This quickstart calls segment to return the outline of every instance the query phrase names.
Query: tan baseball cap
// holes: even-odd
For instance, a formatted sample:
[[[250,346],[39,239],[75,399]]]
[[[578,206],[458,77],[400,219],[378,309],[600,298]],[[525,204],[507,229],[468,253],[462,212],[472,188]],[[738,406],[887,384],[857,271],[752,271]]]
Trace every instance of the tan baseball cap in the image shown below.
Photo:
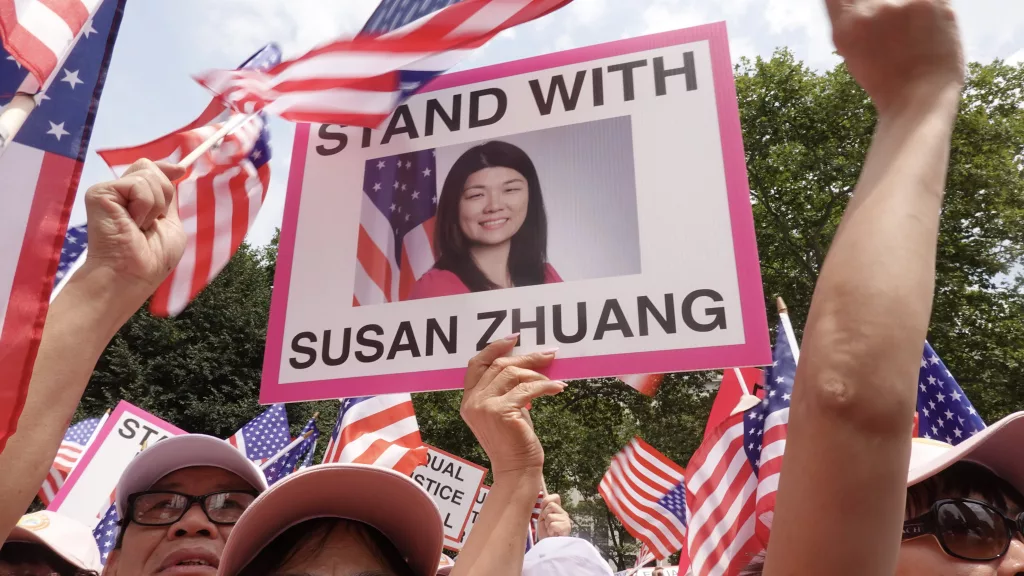
[[[327,464],[314,466],[295,472],[259,496],[245,511],[235,526],[221,557],[218,574],[224,576],[235,576],[267,545],[289,528],[305,521],[320,518],[340,518],[364,523],[381,532],[403,556],[416,576],[434,576],[438,568],[444,537],[442,521],[438,508],[427,492],[410,478],[387,468],[357,464]]]
[[[956,446],[927,439],[915,438],[913,443],[907,485],[911,486],[927,479],[941,472],[959,461],[969,461],[984,466],[1016,488],[1019,492],[1024,493],[1024,459],[1022,449],[1024,445],[1024,411],[1009,415]]]
[[[263,472],[240,451],[225,441],[211,436],[196,434],[185,434],[160,441],[139,453],[125,469],[116,487],[116,506],[119,517],[124,518],[128,495],[149,489],[162,478],[175,471],[186,468],[202,466],[221,468],[237,475],[261,492],[267,489],[267,483]]]
[[[45,510],[22,516],[5,542],[10,543],[18,542],[38,544],[44,546],[77,568],[83,570],[101,572],[103,568],[99,550],[90,528],[78,521],[54,512]]]

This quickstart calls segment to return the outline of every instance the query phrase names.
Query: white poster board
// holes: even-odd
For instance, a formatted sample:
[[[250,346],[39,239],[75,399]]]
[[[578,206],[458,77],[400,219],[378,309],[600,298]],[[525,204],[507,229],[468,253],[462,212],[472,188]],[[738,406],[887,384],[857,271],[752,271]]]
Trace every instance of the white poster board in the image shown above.
[[[73,518],[88,526],[94,526],[110,506],[113,493],[123,471],[144,446],[148,447],[163,439],[186,433],[175,426],[125,401],[121,401],[117,406],[47,509]]]
[[[415,469],[411,477],[430,494],[439,508],[443,523],[446,543],[460,541],[474,506],[474,502],[486,476],[488,469],[428,445],[428,463]]]
[[[482,508],[491,487],[485,485],[480,487],[478,492],[462,537],[456,542],[445,539],[445,547],[456,551],[460,551],[467,540],[477,520],[479,514]]]

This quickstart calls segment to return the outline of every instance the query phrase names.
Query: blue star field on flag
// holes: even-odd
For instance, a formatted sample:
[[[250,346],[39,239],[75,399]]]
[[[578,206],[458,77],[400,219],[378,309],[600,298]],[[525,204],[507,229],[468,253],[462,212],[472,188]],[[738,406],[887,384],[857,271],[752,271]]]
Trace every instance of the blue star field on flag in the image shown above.
[[[783,322],[780,321],[777,327],[775,345],[773,351],[773,364],[765,370],[764,398],[761,403],[747,411],[744,421],[744,449],[755,473],[759,473],[762,444],[766,421],[774,415],[778,418],[785,417],[787,422],[797,364]]]
[[[85,224],[80,226],[68,227],[62,249],[54,283],[55,286],[65,277],[85,251],[87,244],[87,228]]]
[[[105,564],[109,554],[114,548],[118,537],[119,525],[118,527],[119,519],[116,508],[116,504],[111,504],[106,512],[93,531],[93,535],[95,539],[101,555],[101,561]]]
[[[246,424],[230,439],[239,442],[239,437],[244,441],[235,445],[240,446],[243,442],[246,455],[253,462],[262,462],[276,455],[288,445],[291,441],[289,426],[284,404],[274,404],[263,413]]]
[[[675,516],[684,526],[687,525],[685,495],[686,491],[685,482],[681,481],[661,498],[657,503]]]
[[[82,446],[86,445],[95,431],[101,420],[100,418],[90,418],[77,423],[68,428],[64,437],[64,442],[73,442]]]
[[[919,436],[956,445],[987,427],[950,372],[931,346],[926,341],[919,374],[917,407]]]
[[[436,214],[438,200],[436,178],[436,163],[433,149],[419,151],[366,161],[364,179],[364,192],[381,213],[388,219],[394,236],[395,262],[402,262],[402,248],[405,235],[428,220]]]
[[[268,485],[273,485],[298,469],[303,457],[310,453],[320,434],[316,426],[315,420],[310,420],[300,433],[300,437],[308,433],[311,435],[292,448],[283,456],[264,470]]]

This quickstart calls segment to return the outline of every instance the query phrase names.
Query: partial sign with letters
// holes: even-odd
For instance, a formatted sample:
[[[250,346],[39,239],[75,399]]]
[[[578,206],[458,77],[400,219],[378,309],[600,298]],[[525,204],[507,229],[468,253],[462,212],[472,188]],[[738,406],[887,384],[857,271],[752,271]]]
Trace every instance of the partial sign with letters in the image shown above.
[[[297,128],[265,355],[261,401],[267,403],[459,388],[467,361],[489,342],[519,332],[519,353],[559,346],[560,352],[546,374],[556,379],[715,369],[772,362],[735,89],[724,22],[579,49],[442,76],[402,106],[377,130],[331,125],[301,125]]]
[[[488,469],[428,445],[428,461],[426,465],[416,468],[411,477],[431,495],[439,509],[443,522],[446,543],[460,541],[474,506],[474,502],[486,476]]]
[[[123,471],[137,454],[144,448],[169,437],[186,433],[175,426],[125,401],[121,401],[83,454],[81,459],[47,509],[76,519],[88,526],[94,526],[99,518],[109,508],[112,494]]]
[[[485,501],[490,489],[488,485],[482,485],[478,492],[462,537],[456,542],[446,539],[444,545],[445,547],[455,551],[461,551],[473,528],[477,520],[479,514],[483,507]]]

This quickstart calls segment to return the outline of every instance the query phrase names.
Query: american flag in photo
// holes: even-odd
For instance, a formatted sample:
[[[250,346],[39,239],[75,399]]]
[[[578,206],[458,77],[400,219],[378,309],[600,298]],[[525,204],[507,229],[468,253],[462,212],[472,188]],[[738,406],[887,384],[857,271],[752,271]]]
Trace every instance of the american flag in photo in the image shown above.
[[[119,530],[119,517],[116,508],[116,503],[111,503],[99,522],[93,530],[93,536],[99,549],[102,564],[105,564],[109,554],[114,548],[117,541]]]
[[[410,394],[392,394],[378,396],[349,398],[342,400],[337,419],[324,458],[324,463],[354,463],[369,464],[393,469],[404,474],[411,475],[415,468],[427,463],[427,448],[423,445]]]
[[[223,143],[195,163],[184,178],[177,183],[178,213],[187,236],[185,253],[177,266],[152,297],[150,307],[152,314],[165,317],[177,315],[217,276],[240,246],[263,204],[270,184],[270,137],[264,116],[255,116],[225,137]],[[120,174],[134,162],[142,158],[178,162],[226,123],[239,119],[218,102],[213,101],[196,121],[172,133],[145,144],[130,148],[101,150],[97,152],[116,174]],[[248,60],[244,66],[256,69],[267,69],[280,61],[280,49],[275,45],[268,45]]]
[[[68,477],[80,459],[91,439],[106,418],[89,418],[73,425],[67,430],[48,474],[44,480],[38,495],[44,505],[49,505]]]
[[[948,369],[928,342],[926,342],[920,367],[917,403],[918,436],[957,445],[984,429],[986,425]]]
[[[88,236],[87,231],[87,226],[83,224],[79,226],[68,227],[60,254],[57,271],[55,275],[53,292],[52,290],[50,299],[52,303],[65,284],[67,279],[79,268],[84,261],[87,253]]]
[[[34,81],[31,86],[25,86],[21,91],[34,94],[38,88],[45,85],[71,50],[80,35],[87,37],[97,32],[92,23],[92,18],[104,0],[0,0],[0,40],[11,59],[30,73]]]
[[[289,445],[291,440],[289,426],[284,404],[275,404],[246,424],[226,441],[236,448],[252,461],[258,464],[265,462]]]
[[[433,240],[438,197],[435,154],[432,149],[369,160],[365,164],[353,302],[354,307],[406,300],[417,280],[435,264]]]
[[[339,39],[264,72],[250,70],[210,71],[196,77],[197,81],[242,112],[264,111],[291,121],[377,127],[407,98],[422,88],[429,80],[458,63],[473,50],[483,45],[501,31],[543,16],[571,2],[567,0],[462,0],[396,29],[380,34],[386,27],[387,14],[381,19],[381,26],[371,26],[370,31],[350,39]],[[394,4],[389,2],[388,10],[400,10],[411,3]]]
[[[636,437],[614,457],[608,470],[599,484],[598,490],[607,505],[631,535],[648,545],[657,558],[664,559],[682,548],[686,540],[687,520],[685,509],[685,470],[641,439]]]

